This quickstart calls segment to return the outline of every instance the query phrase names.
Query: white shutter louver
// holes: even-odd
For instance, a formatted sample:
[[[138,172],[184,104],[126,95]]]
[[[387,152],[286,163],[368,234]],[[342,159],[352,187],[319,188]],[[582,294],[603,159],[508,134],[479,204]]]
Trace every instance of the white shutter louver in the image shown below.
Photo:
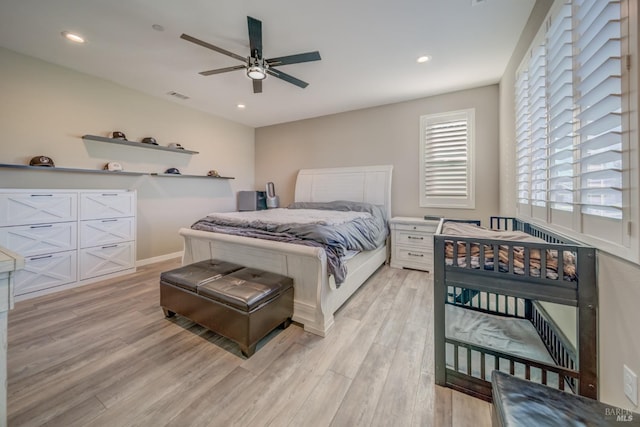
[[[546,41],[547,47],[547,92],[549,120],[548,130],[549,134],[548,152],[549,160],[549,199],[551,209],[573,212],[574,196],[574,113],[573,90],[573,70],[571,4],[565,4],[554,19],[547,33]]]
[[[528,74],[527,70],[523,70],[518,75],[516,81],[516,89],[515,93],[516,97],[516,146],[517,168],[516,172],[517,184],[517,197],[518,203],[525,205],[530,204],[530,132],[528,102]]]
[[[547,194],[547,106],[546,104],[545,53],[544,43],[534,49],[529,68],[529,82],[528,89],[530,125],[531,127],[530,134],[531,196],[531,205],[545,207],[546,206]]]

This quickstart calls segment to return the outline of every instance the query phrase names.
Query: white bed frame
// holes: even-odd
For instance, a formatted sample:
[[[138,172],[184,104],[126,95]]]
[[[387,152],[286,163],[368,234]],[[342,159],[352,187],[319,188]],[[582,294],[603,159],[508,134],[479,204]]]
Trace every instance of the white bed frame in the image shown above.
[[[325,337],[334,324],[334,314],[343,304],[387,259],[387,244],[373,251],[364,251],[347,261],[348,274],[346,280],[337,289],[333,277],[328,275],[326,253],[320,248],[182,228],[180,232],[184,239],[183,265],[211,258],[223,260],[288,276],[294,278],[294,309],[293,320],[304,325],[304,330]],[[384,205],[388,218],[391,218],[391,191],[392,165],[379,166],[299,170],[296,184],[294,201],[307,202],[324,202],[336,200],[346,200]]]

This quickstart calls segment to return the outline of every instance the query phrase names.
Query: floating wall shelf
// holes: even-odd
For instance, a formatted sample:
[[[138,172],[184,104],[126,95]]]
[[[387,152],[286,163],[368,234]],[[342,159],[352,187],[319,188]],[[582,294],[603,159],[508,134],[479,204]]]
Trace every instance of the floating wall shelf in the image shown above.
[[[198,178],[215,179],[225,179],[223,180],[236,179],[233,177],[226,177],[222,176],[216,177],[204,175],[186,175],[141,172],[123,171],[111,171],[96,169],[66,168],[68,167],[52,167],[34,166],[14,164],[0,164],[0,168],[23,169],[50,172],[60,172],[83,173],[106,174],[106,175],[121,176],[127,175],[132,176],[144,176],[144,175],[156,177]]]
[[[66,168],[67,167],[53,167],[35,166],[12,164],[0,164],[0,168],[4,168],[25,169],[41,171],[54,172],[62,172],[85,173],[93,173],[115,175],[127,175],[138,176],[147,175],[147,173],[143,172],[117,171],[113,171],[94,169]]]
[[[167,151],[177,153],[193,155],[194,154],[200,154],[196,151],[184,149],[176,149],[163,146],[139,142],[132,141],[128,141],[93,135],[83,135],[82,139],[109,143],[118,144],[116,145],[135,147],[154,150]]]

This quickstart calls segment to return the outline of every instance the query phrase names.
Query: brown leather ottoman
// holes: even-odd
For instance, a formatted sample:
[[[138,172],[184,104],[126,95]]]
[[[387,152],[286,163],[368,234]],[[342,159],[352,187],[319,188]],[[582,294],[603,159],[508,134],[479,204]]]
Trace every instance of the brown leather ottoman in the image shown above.
[[[246,268],[235,264],[213,260],[207,260],[162,273],[160,283],[160,304],[166,316],[171,317],[177,313],[213,331],[238,343],[242,352],[247,358],[255,352],[257,342],[281,324],[285,329],[290,323],[293,312],[293,280],[285,276],[251,268]]]
[[[598,401],[536,383],[495,370],[492,373],[492,391],[493,399],[492,422],[493,427],[530,427],[583,426],[594,427],[599,426],[640,426],[640,416],[630,411],[602,403]]]

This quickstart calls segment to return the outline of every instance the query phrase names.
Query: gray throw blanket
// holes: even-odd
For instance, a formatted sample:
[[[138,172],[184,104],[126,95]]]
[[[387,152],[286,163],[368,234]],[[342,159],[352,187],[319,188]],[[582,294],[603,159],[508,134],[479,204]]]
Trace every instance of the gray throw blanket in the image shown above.
[[[324,210],[365,213],[349,221],[341,223],[317,221],[313,223],[282,223],[259,220],[248,221],[242,218],[242,212],[227,215],[221,214],[217,216],[213,214],[201,219],[192,225],[192,229],[236,235],[311,246],[323,248],[326,253],[329,273],[333,275],[336,285],[343,283],[347,274],[347,268],[341,257],[349,250],[355,250],[359,251],[375,249],[383,244],[388,233],[386,220],[383,209],[372,204],[344,201],[321,203],[304,202],[291,204],[287,209]],[[253,212],[252,217],[257,213]]]

